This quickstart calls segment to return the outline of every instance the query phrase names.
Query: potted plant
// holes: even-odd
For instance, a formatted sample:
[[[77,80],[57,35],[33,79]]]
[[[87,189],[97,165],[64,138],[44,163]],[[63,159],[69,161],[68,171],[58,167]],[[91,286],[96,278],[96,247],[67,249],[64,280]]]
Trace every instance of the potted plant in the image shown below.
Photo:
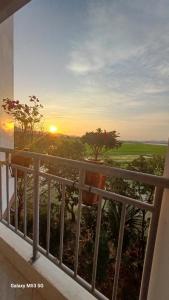
[[[115,132],[117,131],[112,131],[108,132],[105,130],[101,130],[103,129],[99,128],[94,132],[88,132],[83,136],[82,137],[82,141],[87,144],[88,144],[91,150],[92,156],[92,158],[86,160],[89,162],[97,164],[101,164],[104,162],[100,159],[100,155],[107,150],[110,149],[119,147],[122,143],[116,139],[120,136]],[[102,174],[98,172],[86,171],[85,178],[85,184],[102,189],[104,188],[105,184],[106,177]],[[83,191],[83,203],[87,205],[90,205],[97,204],[99,198],[98,195],[94,194],[90,192]]]
[[[15,127],[17,135],[15,135],[15,146],[20,149],[18,150],[24,151],[28,151],[33,142],[33,140],[35,129],[36,124],[40,122],[41,118],[43,117],[40,113],[40,109],[44,107],[40,104],[40,103],[39,99],[35,96],[30,96],[29,99],[29,104],[22,104],[19,100],[15,100],[7,98],[3,99],[3,102],[2,107],[5,112],[12,117],[15,122],[16,127]],[[11,163],[27,167],[31,164],[31,158],[22,156],[15,153],[11,155]],[[22,177],[24,172],[18,169],[17,175],[18,177]],[[12,176],[14,176],[14,171],[12,167]]]
[[[14,165],[12,164],[23,166],[28,168],[31,164],[32,163],[32,159],[30,157],[26,157],[18,154],[12,153],[11,158],[11,164]],[[23,171],[18,168],[17,171],[17,176],[18,178],[22,178],[24,174],[24,171]],[[11,165],[11,176],[14,177],[15,175],[15,167],[14,169]],[[26,151],[30,150],[28,148],[24,148],[23,150],[22,148],[22,151]],[[15,149],[18,150],[19,152],[19,149]]]

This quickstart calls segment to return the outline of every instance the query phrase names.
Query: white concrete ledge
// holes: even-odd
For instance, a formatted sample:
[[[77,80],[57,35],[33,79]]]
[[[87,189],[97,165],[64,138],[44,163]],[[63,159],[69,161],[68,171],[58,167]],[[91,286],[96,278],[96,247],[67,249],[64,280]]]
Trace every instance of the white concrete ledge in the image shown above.
[[[94,300],[97,299],[93,296],[54,264],[41,254],[37,261],[33,264],[30,264],[30,259],[32,256],[32,249],[31,245],[24,240],[0,222],[0,251],[10,262],[25,278],[28,282],[33,283],[44,283],[44,289],[38,289],[38,291],[45,299],[56,300]]]

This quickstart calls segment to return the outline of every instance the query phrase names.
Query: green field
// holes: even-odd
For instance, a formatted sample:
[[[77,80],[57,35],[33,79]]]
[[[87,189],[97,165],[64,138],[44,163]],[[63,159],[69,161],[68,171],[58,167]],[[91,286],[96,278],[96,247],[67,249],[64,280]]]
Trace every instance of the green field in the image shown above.
[[[107,151],[104,155],[105,158],[110,158],[117,161],[130,161],[136,158],[141,155],[148,157],[150,157],[153,155],[165,155],[167,151],[167,145],[150,144],[140,143],[123,143],[121,147],[118,149],[114,149]]]

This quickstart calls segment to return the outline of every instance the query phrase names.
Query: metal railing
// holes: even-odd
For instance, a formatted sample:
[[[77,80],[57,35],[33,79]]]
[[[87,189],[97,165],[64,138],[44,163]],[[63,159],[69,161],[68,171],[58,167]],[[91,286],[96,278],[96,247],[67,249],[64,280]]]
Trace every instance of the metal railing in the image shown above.
[[[161,176],[156,176],[102,165],[98,165],[86,162],[67,159],[59,157],[28,152],[16,151],[9,149],[0,148],[0,152],[5,153],[5,160],[0,166],[0,211],[1,221],[7,226],[33,245],[32,263],[38,258],[38,251],[42,253],[59,266],[63,270],[99,299],[107,299],[103,294],[96,289],[96,280],[100,233],[102,210],[102,203],[104,198],[108,199],[117,203],[121,203],[122,207],[121,214],[115,268],[112,297],[113,300],[117,300],[117,294],[120,268],[122,252],[123,239],[125,226],[126,208],[129,205],[151,212],[152,216],[149,228],[141,284],[139,300],[146,300],[147,296],[151,269],[154,249],[157,229],[163,193],[164,189],[169,187],[169,179]],[[83,279],[78,275],[79,253],[79,247],[81,223],[81,214],[83,201],[82,196],[83,191],[89,191],[99,196],[98,197],[96,229],[93,262],[92,279],[90,284]],[[85,171],[98,172],[106,176],[114,176],[139,182],[146,184],[153,185],[155,188],[154,200],[152,204],[144,202],[109,191],[85,184]],[[63,263],[64,237],[64,222],[65,202],[66,186],[73,186],[79,190],[79,196],[77,212],[75,251],[74,270],[72,270]],[[59,255],[57,259],[50,252],[50,225],[51,203],[51,179],[61,184],[62,188],[61,200],[60,235]],[[46,178],[48,184],[47,221],[46,250],[39,246],[39,221],[40,177]],[[33,158],[33,168],[21,166],[22,165],[12,164],[14,180],[15,221],[13,226],[10,221],[9,176],[9,166],[11,167],[10,157],[11,153],[26,157]],[[41,161],[52,164],[57,163],[79,169],[79,180],[75,181],[41,171],[40,164]],[[33,237],[31,240],[27,235],[27,205],[26,198],[27,178],[28,174],[32,174],[33,178]],[[17,174],[18,170],[23,172],[24,187],[23,200],[24,198],[23,233],[18,228],[18,215],[17,192]],[[6,213],[4,218],[2,212],[2,168],[6,168]]]

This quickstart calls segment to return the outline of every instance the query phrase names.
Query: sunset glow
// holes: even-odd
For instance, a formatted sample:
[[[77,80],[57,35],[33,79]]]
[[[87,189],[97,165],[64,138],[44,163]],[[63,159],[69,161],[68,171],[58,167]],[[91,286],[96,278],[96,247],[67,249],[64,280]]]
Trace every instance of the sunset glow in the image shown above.
[[[55,134],[53,133],[57,133],[58,129],[56,126],[52,125],[49,127],[49,132]]]
[[[11,121],[6,120],[8,121],[6,121],[5,119],[4,123],[3,121],[1,125],[3,130],[9,132],[13,132],[14,128],[14,123]]]

